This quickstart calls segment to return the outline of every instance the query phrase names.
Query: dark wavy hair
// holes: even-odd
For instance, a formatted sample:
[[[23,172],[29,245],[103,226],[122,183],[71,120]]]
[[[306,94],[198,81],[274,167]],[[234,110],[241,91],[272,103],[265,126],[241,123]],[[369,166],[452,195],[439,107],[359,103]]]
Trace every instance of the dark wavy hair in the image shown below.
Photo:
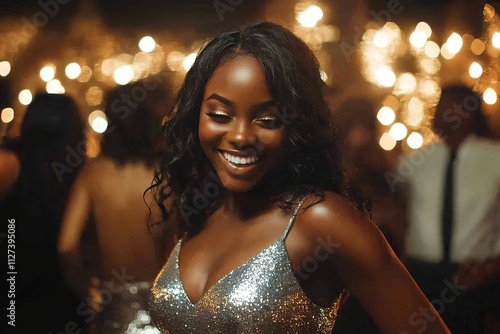
[[[159,83],[150,78],[110,89],[107,93],[104,111],[109,124],[108,129],[103,133],[101,144],[101,153],[105,156],[109,157],[119,165],[123,165],[129,162],[140,161],[152,166],[156,155],[156,143],[161,131],[160,122],[155,112],[156,105],[160,104],[161,96],[165,96],[162,91]]]
[[[19,180],[23,202],[28,204],[28,208],[25,213],[33,223],[38,223],[47,237],[56,238],[70,189],[78,172],[83,165],[85,150],[85,144],[84,125],[79,108],[73,98],[68,95],[39,93],[33,99],[27,108],[21,127],[20,151],[21,165],[21,171]],[[48,222],[46,225],[41,222]]]
[[[243,28],[222,33],[211,40],[203,47],[186,76],[173,107],[168,114],[163,127],[164,143],[160,162],[156,169],[151,188],[163,214],[164,222],[173,219],[177,224],[176,229],[179,237],[184,234],[193,235],[201,230],[206,219],[220,204],[221,195],[225,189],[217,192],[218,196],[211,196],[201,210],[195,199],[204,187],[218,177],[201,148],[198,135],[199,114],[206,84],[216,68],[226,61],[241,55],[250,55],[260,61],[270,93],[278,108],[278,114],[285,126],[286,145],[284,166],[261,181],[273,200],[283,208],[290,209],[306,194],[318,195],[317,201],[324,200],[324,191],[332,191],[347,197],[347,189],[329,108],[323,97],[324,83],[321,78],[318,61],[307,45],[289,30],[279,25],[267,22],[262,22],[249,25]],[[189,219],[182,219],[180,211],[188,207],[191,214]]]

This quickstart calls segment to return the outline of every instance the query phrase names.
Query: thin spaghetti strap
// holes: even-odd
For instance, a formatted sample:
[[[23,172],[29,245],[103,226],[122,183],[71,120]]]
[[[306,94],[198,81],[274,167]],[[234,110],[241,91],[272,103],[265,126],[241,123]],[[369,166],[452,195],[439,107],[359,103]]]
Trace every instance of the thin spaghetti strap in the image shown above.
[[[284,241],[288,234],[294,222],[300,208],[302,204],[303,204],[307,197],[305,197],[301,199],[297,205],[292,215],[289,220],[288,224],[286,228],[282,234],[280,240],[283,241]]]

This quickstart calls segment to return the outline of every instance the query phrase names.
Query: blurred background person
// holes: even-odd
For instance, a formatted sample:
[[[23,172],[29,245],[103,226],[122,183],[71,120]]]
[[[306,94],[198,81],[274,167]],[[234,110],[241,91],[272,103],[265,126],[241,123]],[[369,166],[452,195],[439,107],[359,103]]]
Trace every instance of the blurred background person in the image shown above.
[[[159,96],[165,97],[158,82],[146,80],[111,89],[107,94],[105,110],[108,126],[102,137],[100,156],[86,162],[72,189],[59,239],[59,250],[66,278],[80,298],[88,304],[86,321],[90,322],[89,333],[120,333],[135,329],[153,329],[146,308],[151,283],[164,260],[155,247],[148,227],[149,211],[143,198],[144,191],[151,185],[156,151],[156,143],[160,125],[155,110],[161,102]],[[82,238],[89,229],[95,231],[97,255],[92,266],[85,266],[82,259]]]
[[[341,141],[341,147],[344,167],[354,187],[370,204],[372,219],[380,228],[396,253],[400,253],[404,229],[404,212],[400,209],[386,180],[385,173],[391,170],[395,162],[381,147],[378,142],[379,136],[376,117],[376,109],[371,101],[363,98],[352,98],[343,102],[334,115],[335,122],[341,133],[339,137]]]
[[[9,173],[1,174],[2,191],[0,205],[2,220],[15,219],[15,227],[16,290],[16,329],[42,333],[63,331],[67,324],[78,327],[83,323],[77,313],[78,299],[65,282],[58,262],[57,239],[63,214],[70,188],[81,166],[78,162],[78,156],[70,157],[70,150],[85,150],[84,129],[80,111],[72,98],[63,94],[36,94],[27,108],[21,127],[20,144],[18,149],[9,148],[2,151],[2,165],[8,165]]]
[[[428,298],[436,301],[437,308],[453,333],[483,333],[483,319],[499,319],[498,306],[500,302],[499,282],[500,278],[500,143],[487,140],[488,128],[482,110],[480,97],[465,85],[455,84],[443,88],[433,121],[433,130],[439,137],[439,141],[414,153],[422,157],[417,165],[407,156],[402,158],[398,168],[408,192],[408,227],[405,244],[405,255],[408,268]]]
[[[401,247],[404,230],[404,212],[395,201],[393,194],[385,178],[385,173],[390,170],[393,163],[387,154],[378,143],[378,132],[375,107],[371,101],[365,98],[354,97],[346,100],[337,107],[334,116],[335,123],[340,133],[339,137],[343,160],[344,168],[352,184],[351,191],[358,192],[358,196],[362,196],[369,205],[372,220],[380,228],[396,254],[400,254]],[[378,329],[355,297],[351,295],[347,299],[345,304],[340,310],[333,332],[337,334],[346,333],[379,333]]]

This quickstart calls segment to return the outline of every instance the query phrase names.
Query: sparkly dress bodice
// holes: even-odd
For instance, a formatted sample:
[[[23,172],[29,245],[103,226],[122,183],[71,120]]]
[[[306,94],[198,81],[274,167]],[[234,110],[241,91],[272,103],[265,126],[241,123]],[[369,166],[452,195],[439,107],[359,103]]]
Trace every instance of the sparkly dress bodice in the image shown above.
[[[304,293],[293,271],[285,246],[285,239],[299,209],[301,202],[296,209],[280,239],[240,266],[233,270],[208,289],[196,303],[192,303],[184,290],[179,273],[179,256],[182,239],[175,246],[169,258],[153,284],[150,300],[150,310],[153,321],[161,332],[173,334],[186,333],[331,333],[337,313],[340,298],[330,307],[321,307],[313,303]]]

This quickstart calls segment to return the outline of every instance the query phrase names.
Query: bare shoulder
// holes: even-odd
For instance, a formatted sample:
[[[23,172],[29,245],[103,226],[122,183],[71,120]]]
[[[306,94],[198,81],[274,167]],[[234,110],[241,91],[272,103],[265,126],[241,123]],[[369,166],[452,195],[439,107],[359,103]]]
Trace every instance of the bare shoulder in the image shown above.
[[[363,213],[356,209],[355,205],[344,197],[332,192],[326,192],[324,200],[316,203],[313,196],[307,199],[298,215],[300,231],[306,243],[312,245],[316,245],[319,240],[328,240],[328,242],[338,245],[337,250],[333,255],[333,258],[348,260],[356,259],[356,261],[376,257],[385,257],[391,253],[388,244],[377,226],[368,218],[367,214]]]
[[[373,223],[367,218],[367,215],[361,212],[346,198],[333,192],[325,192],[324,200],[319,201],[313,196],[308,197],[304,203],[299,213],[300,219],[306,221],[306,224],[311,233],[320,234],[327,232],[337,232],[336,234],[348,233],[354,231],[368,229],[372,228]]]
[[[79,172],[79,178],[86,179],[95,181],[95,179],[101,175],[105,174],[112,166],[112,162],[108,159],[104,157],[97,157],[93,158],[87,158]]]

